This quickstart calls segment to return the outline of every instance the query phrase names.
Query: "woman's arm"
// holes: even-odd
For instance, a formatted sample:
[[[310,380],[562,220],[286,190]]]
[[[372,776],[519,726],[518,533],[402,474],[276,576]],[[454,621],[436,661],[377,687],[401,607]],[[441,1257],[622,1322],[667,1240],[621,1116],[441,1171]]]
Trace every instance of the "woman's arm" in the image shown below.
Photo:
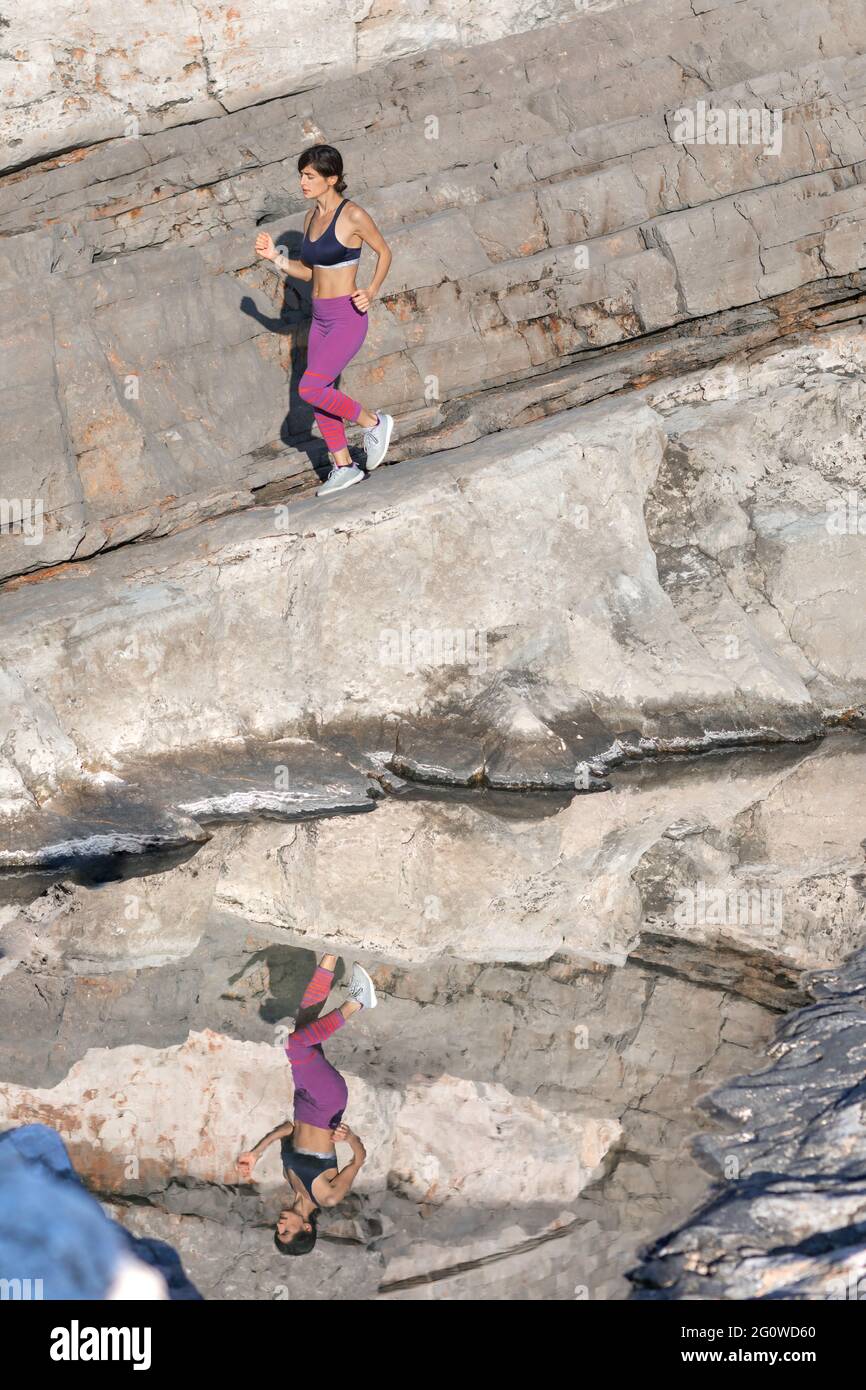
[[[278,251],[271,259],[276,268],[293,277],[308,282],[313,279],[313,269],[300,260],[287,257]]]
[[[368,302],[375,298],[389,270],[393,259],[392,254],[376,224],[366,211],[354,204],[349,209],[350,214],[349,223],[353,232],[359,234],[362,239],[377,255],[377,267],[369,286],[364,290],[356,290],[353,294],[362,296]],[[367,304],[361,303],[356,306],[366,310]]]
[[[352,1159],[329,1184],[330,1192],[322,1204],[328,1206],[336,1205],[344,1198],[350,1189],[367,1156],[362,1140],[347,1126],[341,1125],[334,1133],[335,1142],[344,1141],[352,1148]]]
[[[289,258],[277,249],[270,235],[266,233],[259,233],[256,239],[255,248],[257,256],[271,261],[276,268],[293,277],[307,282],[313,279],[313,270],[300,260]]]
[[[288,1137],[293,1133],[294,1125],[292,1121],[286,1121],[276,1127],[262,1138],[251,1150],[241,1153],[238,1158],[238,1167],[245,1178],[251,1178],[253,1170],[258,1159],[265,1150],[272,1144],[283,1137]]]

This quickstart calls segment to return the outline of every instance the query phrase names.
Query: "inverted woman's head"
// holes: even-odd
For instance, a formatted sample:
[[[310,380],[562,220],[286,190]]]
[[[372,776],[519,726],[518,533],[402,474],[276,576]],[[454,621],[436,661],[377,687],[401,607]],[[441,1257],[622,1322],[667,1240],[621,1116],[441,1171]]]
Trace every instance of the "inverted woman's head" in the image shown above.
[[[295,1206],[282,1208],[276,1226],[274,1240],[276,1247],[282,1254],[296,1256],[307,1254],[314,1248],[317,1238],[317,1221],[319,1209],[315,1208],[307,1216],[298,1211]]]
[[[309,147],[298,159],[298,170],[301,177],[301,189],[306,196],[319,198],[326,194],[329,186],[334,187],[337,193],[342,193],[347,186],[343,173],[343,160],[338,150],[331,145],[320,144]]]

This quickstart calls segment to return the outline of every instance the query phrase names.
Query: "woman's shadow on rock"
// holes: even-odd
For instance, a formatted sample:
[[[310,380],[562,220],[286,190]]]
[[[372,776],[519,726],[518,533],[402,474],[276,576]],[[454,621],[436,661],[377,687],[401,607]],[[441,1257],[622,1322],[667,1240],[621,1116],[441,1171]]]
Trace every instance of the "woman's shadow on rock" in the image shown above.
[[[315,953],[306,949],[272,944],[248,957],[242,969],[228,983],[233,986],[242,976],[252,973],[257,966],[265,968],[269,994],[259,1005],[259,1016],[266,1023],[277,1024],[289,1017],[294,1018],[296,1027],[302,1027],[324,1011],[329,1012],[340,1004],[330,993],[326,1000],[302,1011],[300,1007],[301,998],[315,971],[318,959]],[[334,970],[333,991],[345,975],[345,961],[339,956]]]
[[[283,445],[307,454],[312,468],[321,479],[326,478],[330,469],[330,456],[322,440],[313,433],[315,418],[313,407],[299,396],[298,388],[307,364],[307,344],[308,332],[298,331],[298,326],[310,323],[312,315],[311,302],[311,285],[285,276],[283,283],[283,299],[279,317],[270,317],[262,312],[251,296],[245,295],[240,304],[241,310],[271,332],[283,335],[292,335],[291,366],[289,389],[289,409],[280,429],[280,439]],[[301,238],[297,232],[286,234],[274,243],[276,248],[291,259],[300,259]],[[274,451],[265,445],[257,453],[264,456]],[[353,462],[359,462],[350,446]],[[334,384],[339,386],[340,376]]]

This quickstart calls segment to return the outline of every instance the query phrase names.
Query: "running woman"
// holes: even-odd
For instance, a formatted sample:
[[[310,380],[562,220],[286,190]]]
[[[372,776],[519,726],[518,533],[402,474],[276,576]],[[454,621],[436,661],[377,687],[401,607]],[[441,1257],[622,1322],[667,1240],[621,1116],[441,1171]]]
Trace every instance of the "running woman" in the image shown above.
[[[315,145],[304,152],[298,162],[302,195],[317,204],[305,222],[300,259],[291,259],[278,252],[270,235],[263,232],[256,237],[255,252],[291,277],[313,282],[311,327],[309,332],[306,369],[299,384],[299,396],[313,406],[318,427],[334,461],[328,477],[316,494],[324,497],[361,481],[365,474],[351,461],[343,421],[348,420],[365,426],[366,471],[379,467],[387,453],[394,421],[385,411],[371,411],[336,388],[335,381],[359,350],[367,334],[369,305],[379,292],[393,257],[373,219],[358,205],[340,196],[345,186],[342,157],[332,145]],[[378,254],[377,269],[367,290],[355,288],[355,274],[364,241]]]
[[[338,1204],[349,1191],[367,1156],[362,1140],[341,1120],[349,1096],[345,1079],[325,1058],[321,1044],[362,1008],[376,1008],[377,1000],[374,985],[366,971],[356,963],[347,990],[348,999],[341,1007],[294,1029],[286,1048],[294,1083],[294,1121],[281,1124],[261,1139],[253,1149],[239,1155],[238,1165],[242,1178],[250,1180],[258,1157],[273,1143],[280,1139],[283,1170],[290,1187],[291,1200],[281,1209],[275,1232],[275,1245],[281,1253],[294,1256],[310,1253],[316,1243],[319,1210]],[[325,1001],[332,985],[337,955],[324,955],[302,997],[298,1021]],[[335,1142],[345,1142],[352,1150],[352,1160],[338,1171]]]

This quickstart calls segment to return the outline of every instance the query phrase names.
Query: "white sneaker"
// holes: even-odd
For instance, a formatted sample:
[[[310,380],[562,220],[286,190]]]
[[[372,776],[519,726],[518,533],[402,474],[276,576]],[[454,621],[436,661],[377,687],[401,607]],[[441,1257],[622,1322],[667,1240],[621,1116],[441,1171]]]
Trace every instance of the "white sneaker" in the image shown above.
[[[373,470],[380,465],[386,456],[394,424],[393,417],[383,412],[377,412],[377,424],[364,432],[364,441],[366,453],[365,467],[368,472]]]
[[[316,492],[316,496],[327,496],[342,490],[362,480],[364,476],[363,471],[353,464],[341,466],[333,465],[328,477]]]
[[[377,1004],[377,997],[373,982],[368,973],[356,962],[353,967],[352,976],[347,987],[347,997],[358,1002],[365,1008],[375,1008]]]

